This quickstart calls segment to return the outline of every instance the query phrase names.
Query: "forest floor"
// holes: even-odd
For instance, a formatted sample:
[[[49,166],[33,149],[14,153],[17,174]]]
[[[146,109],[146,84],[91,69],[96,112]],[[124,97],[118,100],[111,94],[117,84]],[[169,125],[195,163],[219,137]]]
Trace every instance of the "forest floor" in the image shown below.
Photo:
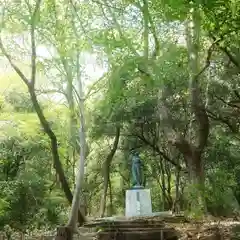
[[[237,217],[233,218],[220,218],[208,217],[202,220],[191,220],[187,219],[182,216],[175,216],[163,217],[155,216],[153,217],[148,217],[134,218],[126,220],[121,219],[122,223],[120,225],[119,219],[115,220],[116,226],[112,225],[114,221],[108,220],[111,226],[100,220],[94,223],[90,223],[90,225],[101,225],[98,229],[106,233],[114,231],[112,230],[109,231],[109,228],[116,228],[115,232],[119,232],[121,226],[124,222],[124,231],[126,231],[126,223],[129,227],[128,231],[127,229],[128,233],[130,229],[139,228],[136,224],[141,224],[141,231],[147,231],[150,233],[154,228],[149,229],[149,226],[147,227],[148,224],[153,226],[155,224],[163,224],[163,229],[172,229],[180,240],[220,240],[224,239],[229,240],[235,240],[240,239],[240,221]],[[171,237],[175,234],[166,234],[170,236],[163,239],[175,239]],[[85,235],[87,240],[92,238],[87,237],[88,233]],[[145,240],[149,238],[144,237]],[[99,239],[105,239],[104,237]],[[86,232],[86,227],[85,229],[85,234]],[[168,230],[166,231],[172,231]]]
[[[194,221],[187,223],[165,223],[169,226],[171,226],[180,233],[179,239],[184,240],[190,239],[213,240],[218,240],[225,239],[227,240],[240,239],[240,221],[235,221],[232,219],[224,219],[226,220],[210,221],[208,220],[200,222]]]
[[[174,233],[167,236],[170,236],[163,239],[196,240],[240,240],[240,219],[236,218],[218,218],[208,217],[203,220],[190,220],[183,217],[178,216],[166,217],[144,217],[125,220],[121,220],[125,230],[126,223],[128,227],[127,233],[131,232],[133,228],[139,228],[141,223],[141,231],[150,233],[154,229],[150,225],[161,226],[166,229],[171,229],[173,230],[166,230]],[[108,220],[107,225],[105,220],[105,227],[97,227],[99,224],[104,222],[100,220],[96,221],[93,219],[87,223],[86,222],[86,226],[79,228],[79,235],[74,237],[75,240],[80,240],[107,239],[109,238],[102,238],[96,237],[105,229],[105,233],[108,224],[108,228],[114,228],[114,221]],[[32,233],[31,236],[27,235],[23,238],[17,233],[14,234],[11,239],[19,240],[21,239],[30,240],[38,240],[42,239],[53,240],[56,233],[55,231],[51,231],[47,232],[37,231],[39,233]],[[119,230],[119,222],[117,219],[118,223],[115,227],[114,231]],[[140,239],[150,239],[150,235],[149,238],[145,236]],[[171,238],[175,233],[177,236],[177,238]],[[136,238],[132,237],[131,240],[133,240]],[[0,240],[2,238],[0,233]],[[133,224],[129,224],[130,221]]]

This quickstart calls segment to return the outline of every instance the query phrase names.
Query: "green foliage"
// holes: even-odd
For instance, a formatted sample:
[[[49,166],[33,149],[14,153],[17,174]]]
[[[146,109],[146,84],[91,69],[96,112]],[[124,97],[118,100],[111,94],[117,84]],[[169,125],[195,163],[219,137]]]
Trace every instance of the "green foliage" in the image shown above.
[[[175,0],[164,1],[160,1],[154,0],[153,2],[152,0],[152,5],[153,11],[157,11],[161,10],[161,13],[164,18],[164,20],[171,21],[181,20],[182,22],[186,17],[186,16],[189,11],[189,3],[184,2],[186,1],[181,0],[173,1]]]
[[[76,82],[91,75],[85,64],[86,56],[93,53],[100,62],[106,64],[107,73],[95,83],[85,101],[87,136],[90,151],[87,157],[85,180],[83,189],[89,214],[96,216],[101,202],[103,183],[103,164],[112,148],[116,127],[121,125],[121,135],[117,150],[109,167],[111,183],[108,190],[106,206],[107,213],[123,215],[125,190],[130,188],[130,166],[129,153],[132,148],[140,150],[143,161],[147,187],[151,188],[153,207],[154,211],[169,210],[175,201],[179,204],[180,210],[188,210],[192,202],[202,201],[202,205],[187,213],[192,216],[201,218],[204,206],[213,216],[230,215],[239,210],[240,199],[239,104],[239,18],[240,4],[236,1],[225,2],[219,0],[188,2],[180,0],[156,1],[148,1],[148,10],[145,1],[111,1],[107,3],[96,1],[76,1],[73,6],[71,2],[47,0],[42,2],[36,24],[36,32],[37,58],[37,72],[36,91],[41,108],[58,141],[58,151],[63,168],[71,189],[75,179],[76,161],[79,157],[78,134],[79,120],[71,117],[80,116]],[[30,229],[49,228],[66,222],[68,206],[52,164],[51,147],[50,142],[41,125],[30,98],[20,78],[7,71],[1,75],[0,124],[0,229],[9,226],[15,229]],[[31,74],[31,57],[29,53],[31,46],[29,39],[31,24],[31,17],[36,1],[26,2],[20,4],[16,1],[3,2],[5,9],[2,26],[4,39],[3,43],[12,60],[30,80]],[[201,155],[200,164],[204,171],[204,186],[194,185],[186,173],[197,170],[191,167],[199,135],[204,131],[198,128],[198,120],[204,109],[207,113],[210,124],[210,132],[207,145]],[[208,46],[216,40],[210,64],[196,81],[199,87],[198,101],[203,100],[198,117],[193,110],[195,106],[192,100],[198,89],[190,86],[190,75],[189,57],[194,52],[192,48],[197,48],[200,58],[197,63],[202,70],[205,65]],[[192,46],[185,42],[185,21],[193,16],[191,7],[200,13],[200,33],[192,25],[196,35],[200,35],[200,47],[192,40]],[[22,42],[17,40],[23,35],[27,37]],[[60,99],[59,92],[63,92],[64,97]],[[81,65],[78,70],[77,56]],[[182,166],[179,173],[176,165]],[[72,83],[75,89],[69,89]],[[45,49],[42,53],[39,47]],[[183,137],[188,143],[182,141]]]
[[[48,224],[50,226],[56,225],[64,221],[65,217],[61,210],[65,207],[66,201],[56,187],[53,193],[51,189],[56,184],[53,184],[55,177],[51,170],[51,155],[49,151],[49,143],[40,126],[39,121],[35,114],[29,113],[27,106],[23,106],[23,102],[18,102],[20,109],[15,109],[16,112],[5,112],[1,114],[0,118],[6,122],[1,128],[0,173],[0,186],[1,190],[0,197],[0,228],[3,228],[8,223],[12,228],[22,230],[40,228],[44,227]],[[29,103],[29,97],[25,96]],[[22,96],[20,92],[18,96]],[[21,109],[20,114],[18,111]],[[60,129],[59,125],[57,128]]]
[[[12,106],[14,111],[17,112],[34,112],[33,104],[32,103],[28,93],[26,92],[20,92],[15,88],[13,88],[5,93],[5,99],[6,103],[11,105]]]
[[[235,186],[236,188],[236,183],[231,173],[228,173],[222,169],[216,169],[214,173],[213,172],[209,178],[210,185],[207,189],[206,196],[208,204],[209,210],[215,215],[231,216],[231,215],[239,210],[239,204],[238,204],[235,196],[233,190]]]

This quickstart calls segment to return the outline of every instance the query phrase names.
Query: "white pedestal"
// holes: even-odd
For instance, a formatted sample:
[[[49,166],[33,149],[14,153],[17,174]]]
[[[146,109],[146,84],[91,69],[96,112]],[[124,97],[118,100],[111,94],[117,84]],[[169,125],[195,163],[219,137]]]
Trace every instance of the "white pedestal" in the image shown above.
[[[142,216],[147,215],[151,215],[152,213],[152,207],[151,198],[150,189],[132,189],[126,191],[125,210],[125,216],[127,217]]]

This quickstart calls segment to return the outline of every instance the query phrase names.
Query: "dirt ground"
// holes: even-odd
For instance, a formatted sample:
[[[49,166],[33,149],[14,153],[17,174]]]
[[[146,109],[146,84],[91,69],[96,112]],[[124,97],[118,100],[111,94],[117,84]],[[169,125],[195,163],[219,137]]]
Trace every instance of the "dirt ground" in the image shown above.
[[[128,219],[127,223],[129,227],[129,230],[134,228],[134,224],[136,228],[136,222],[140,224],[143,231],[147,231],[147,227],[148,223],[152,225],[156,223],[163,223],[164,225],[163,229],[173,228],[177,233],[178,238],[177,239],[182,240],[220,240],[224,239],[229,240],[235,240],[240,239],[240,219],[236,218],[221,218],[223,219],[217,218],[209,217],[203,220],[189,220],[182,216],[173,216],[169,217],[163,217],[165,218],[157,217],[145,217]],[[109,226],[104,226],[106,227],[101,227],[103,231],[106,229],[105,232],[109,230]],[[176,239],[176,238],[169,237],[163,239]],[[116,227],[117,231],[122,227]],[[150,228],[148,231],[151,232]],[[123,223],[125,221],[122,219]],[[101,222],[99,220],[99,225]],[[108,221],[112,223],[114,222]],[[85,232],[86,235],[86,229]]]
[[[176,217],[176,216],[165,218],[154,217],[149,218],[140,218],[128,219],[124,225],[128,224],[127,232],[131,232],[135,227],[135,231],[141,227],[140,231],[150,231],[154,229],[146,225],[159,225],[163,224],[163,228],[172,228],[177,234],[177,238],[163,238],[170,240],[172,239],[187,240],[240,240],[240,221],[237,217],[233,218],[221,218],[223,219],[209,217],[201,221],[192,220],[186,219],[181,216]],[[95,226],[87,226],[79,228],[79,234],[74,237],[75,240],[92,240],[99,239],[98,234],[102,231],[104,231],[104,227],[102,228],[96,227],[102,221],[97,221],[91,220],[89,224],[95,224]],[[20,240],[53,240],[55,235],[55,231],[50,232],[42,232],[38,234],[20,236],[21,234],[17,233],[13,234],[11,239]],[[5,236],[3,239],[4,233],[0,233],[0,240],[7,239]],[[109,221],[110,226],[106,227],[110,229],[114,221]],[[122,227],[115,226],[118,231]],[[124,222],[126,220],[120,219]],[[125,231],[127,229],[124,227]],[[113,229],[112,231],[117,231]]]

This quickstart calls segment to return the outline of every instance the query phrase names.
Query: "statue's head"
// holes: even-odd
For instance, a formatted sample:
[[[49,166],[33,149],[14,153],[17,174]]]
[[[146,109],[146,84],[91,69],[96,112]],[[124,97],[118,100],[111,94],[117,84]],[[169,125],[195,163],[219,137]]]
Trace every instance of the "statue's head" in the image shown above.
[[[131,154],[135,156],[139,156],[139,154],[137,150],[132,149],[131,152]]]

